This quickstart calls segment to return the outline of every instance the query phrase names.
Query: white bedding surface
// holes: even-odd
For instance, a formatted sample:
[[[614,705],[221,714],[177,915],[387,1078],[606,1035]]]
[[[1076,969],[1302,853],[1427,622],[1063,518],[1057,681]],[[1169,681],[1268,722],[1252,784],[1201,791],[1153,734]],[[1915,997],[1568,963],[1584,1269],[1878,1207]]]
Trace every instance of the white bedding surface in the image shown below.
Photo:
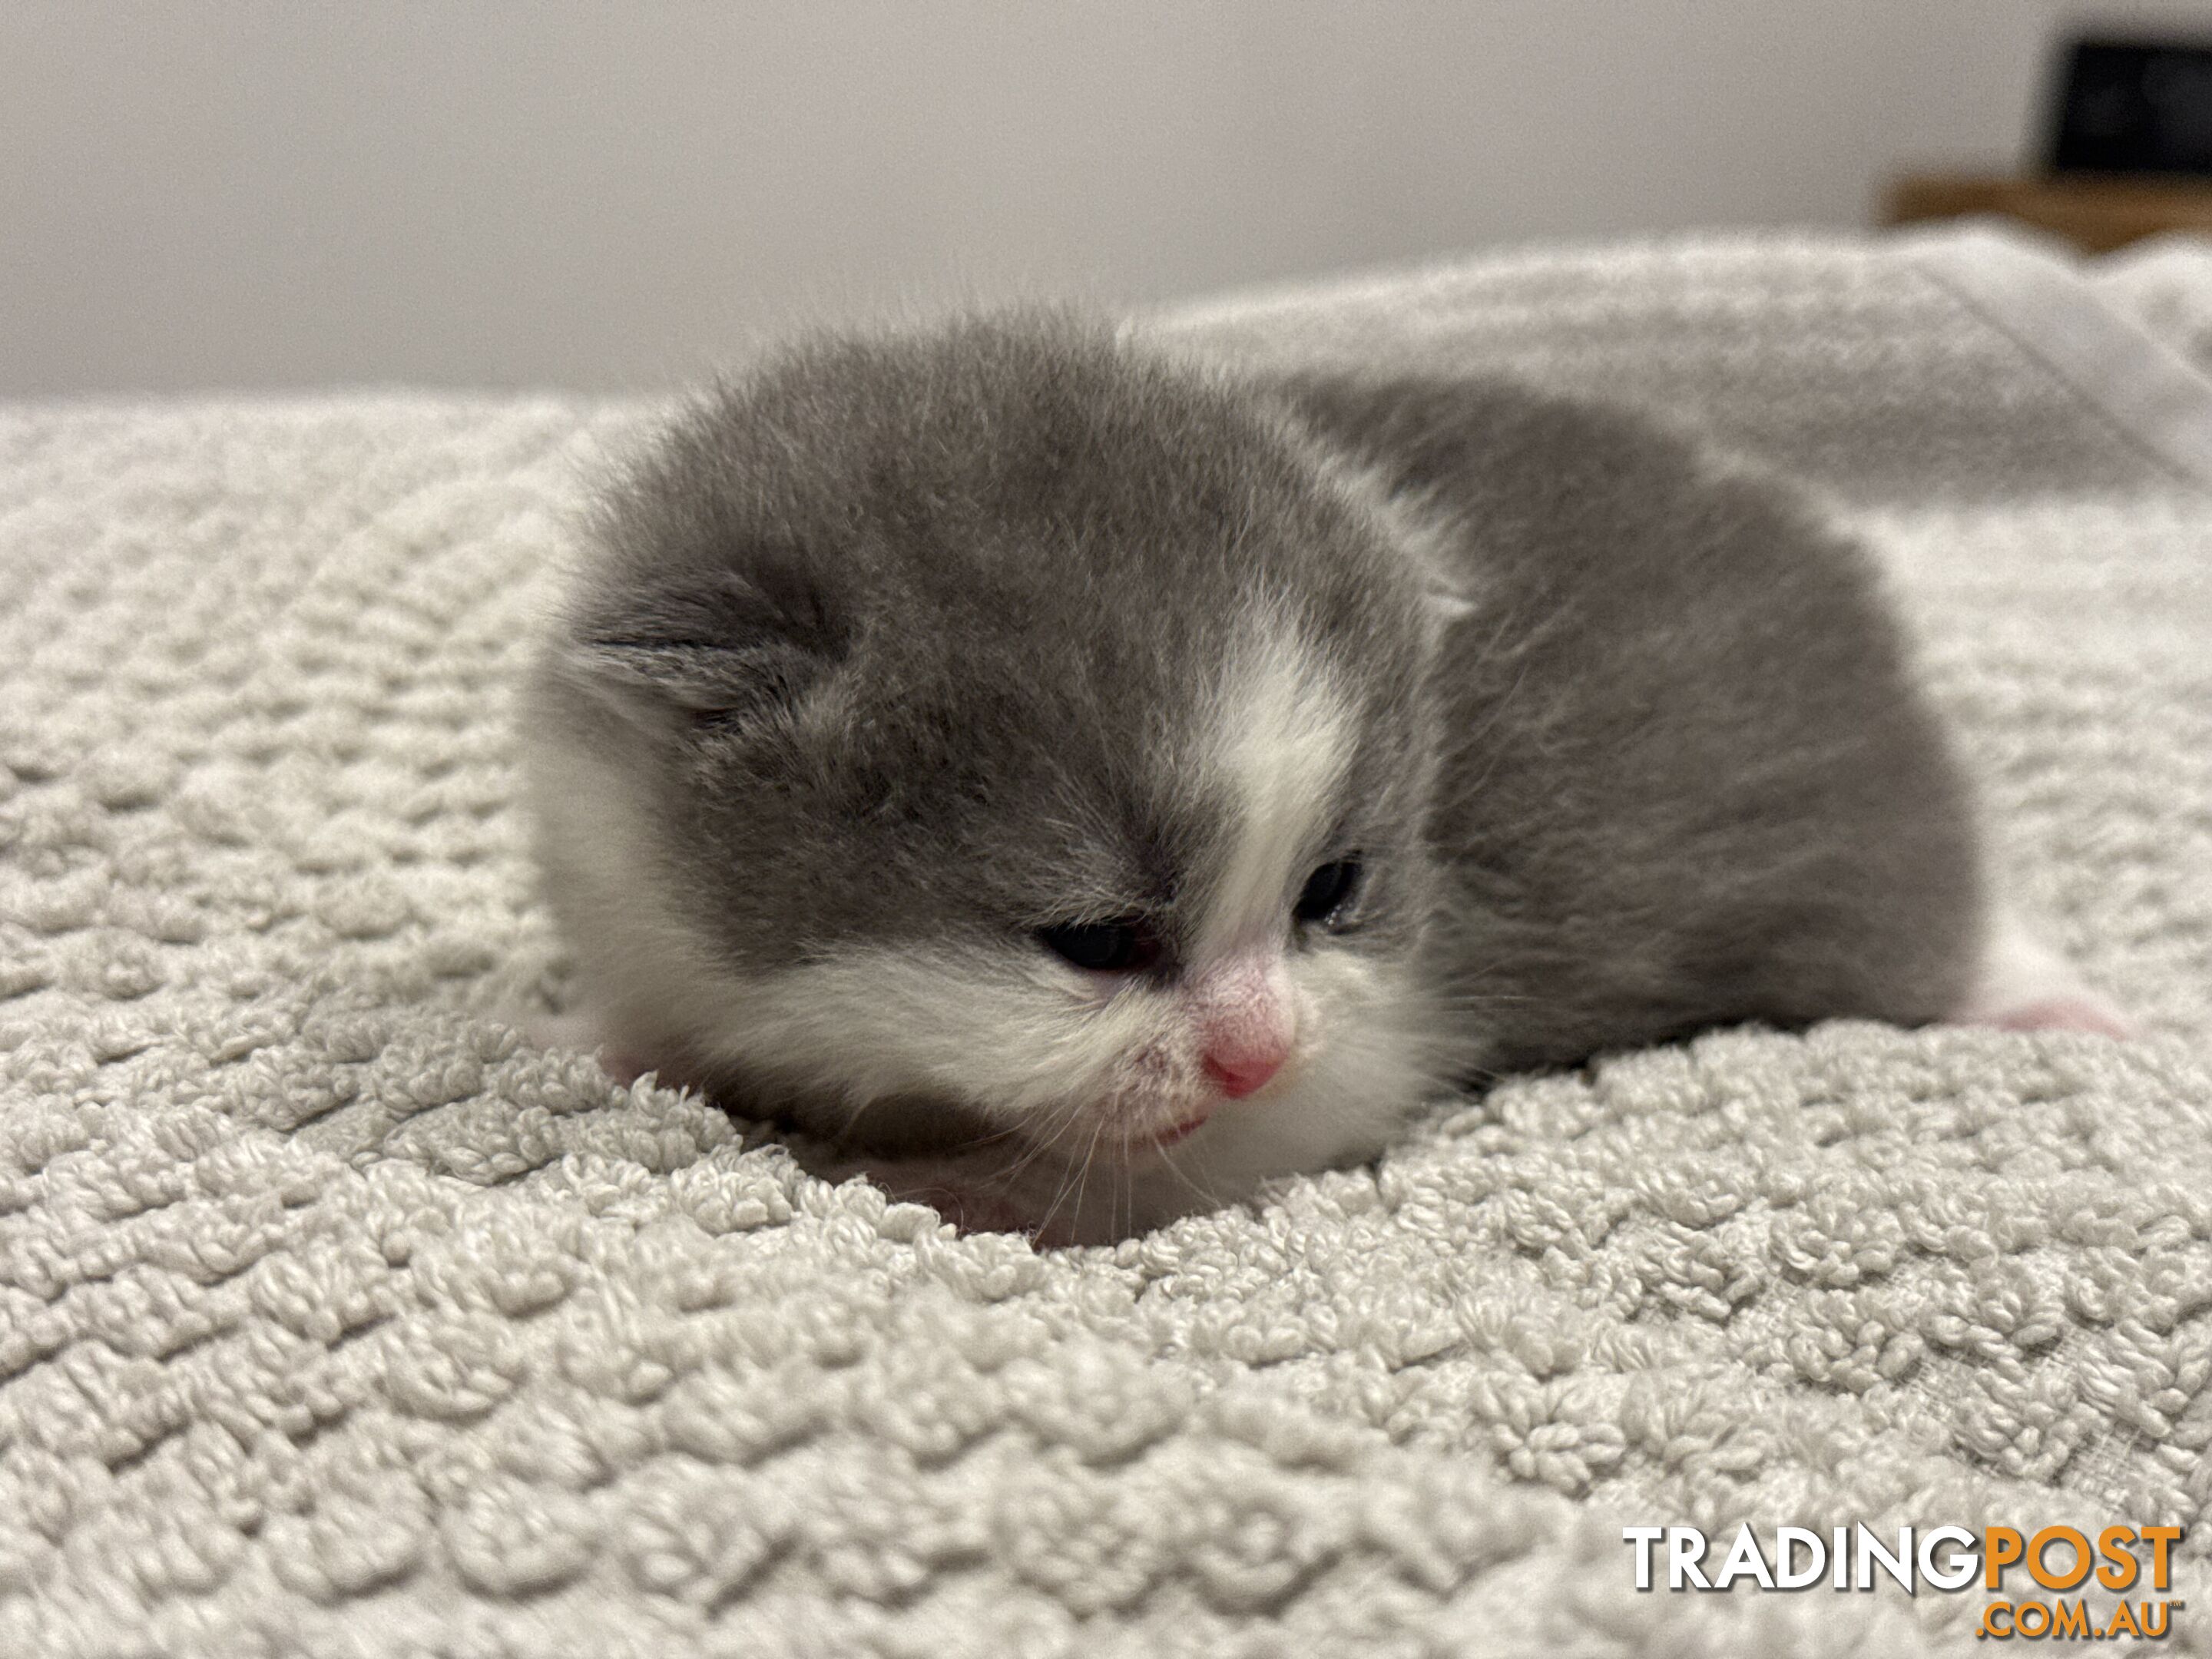
[[[522,1046],[512,1029],[556,965],[522,854],[506,701],[563,549],[579,475],[637,416],[582,403],[392,398],[15,409],[0,415],[0,1653],[271,1655],[1884,1655],[1972,1649],[1981,1595],[1636,1593],[1623,1524],[2197,1523],[2212,1483],[2212,391],[2161,311],[2033,246],[1982,235],[1883,241],[1741,239],[1510,255],[1229,301],[1148,325],[1207,352],[1449,358],[1657,404],[1807,479],[1879,542],[1986,788],[2012,881],[2097,982],[2144,1020],[2144,1042],[1835,1024],[1800,1037],[1740,1031],[1440,1103],[1385,1160],[1115,1248],[1045,1253],[818,1180],[700,1103]],[[2212,1653],[2211,1528],[2181,1546],[2174,1652]]]
[[[2212,371],[2212,236],[2199,233],[2172,233],[2152,238],[2090,263],[2083,275],[2106,305],[2122,312],[2201,371]]]

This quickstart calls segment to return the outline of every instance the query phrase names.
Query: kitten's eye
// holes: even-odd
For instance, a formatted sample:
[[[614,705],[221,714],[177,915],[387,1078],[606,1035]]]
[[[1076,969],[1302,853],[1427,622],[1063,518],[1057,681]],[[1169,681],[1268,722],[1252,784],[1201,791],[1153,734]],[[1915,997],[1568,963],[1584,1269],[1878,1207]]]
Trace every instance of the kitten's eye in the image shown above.
[[[1051,926],[1037,930],[1036,938],[1048,949],[1075,967],[1097,972],[1134,972],[1150,967],[1158,961],[1161,950],[1157,938],[1141,921],[1131,919],[1107,922]]]
[[[1320,866],[1309,878],[1294,907],[1294,916],[1301,922],[1340,926],[1358,890],[1364,869],[1358,859],[1346,859]]]

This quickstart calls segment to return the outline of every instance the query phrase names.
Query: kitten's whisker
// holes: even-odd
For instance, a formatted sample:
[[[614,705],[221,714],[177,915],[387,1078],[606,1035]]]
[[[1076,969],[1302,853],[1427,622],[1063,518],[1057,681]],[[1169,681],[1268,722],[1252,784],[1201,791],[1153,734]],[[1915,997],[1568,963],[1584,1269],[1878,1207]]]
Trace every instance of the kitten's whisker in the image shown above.
[[[878,1095],[870,1095],[852,1109],[839,1132],[841,1139],[850,1139],[857,1125],[870,1109],[879,1103],[882,1097]]]
[[[1054,1113],[1044,1133],[1034,1138],[1024,1152],[1002,1173],[996,1190],[1003,1194],[1010,1190],[1014,1180],[1046,1153],[1056,1150],[1061,1134],[1082,1112],[1082,1103],[1078,1099],[1071,1099]]]
[[[963,1152],[977,1151],[1021,1134],[1020,1125],[1005,1127],[973,1137],[958,1144],[953,1150]]]
[[[1436,1011],[1447,1012],[1479,1011],[1486,1008],[1537,1005],[1547,1000],[1531,994],[1504,991],[1494,992],[1470,989],[1443,991],[1431,994],[1424,1000]]]
[[[1218,1207],[1218,1199],[1210,1188],[1200,1184],[1180,1164],[1169,1149],[1161,1148],[1162,1162],[1183,1186],[1208,1207]]]
[[[1048,1224],[1068,1194],[1070,1185],[1087,1178],[1090,1154],[1087,1151],[1084,1163],[1079,1170],[1072,1165],[1046,1212],[1040,1227]],[[1079,1225],[1082,1194],[1079,1184],[1076,1191],[1076,1206],[1073,1225]],[[1094,1128],[1090,1151],[1095,1152],[1098,1130]]]
[[[1071,1226],[1079,1231],[1082,1228],[1085,1200],[1091,1171],[1096,1158],[1098,1141],[1104,1127],[1102,1124],[1094,1128],[1085,1152],[1071,1217]]]

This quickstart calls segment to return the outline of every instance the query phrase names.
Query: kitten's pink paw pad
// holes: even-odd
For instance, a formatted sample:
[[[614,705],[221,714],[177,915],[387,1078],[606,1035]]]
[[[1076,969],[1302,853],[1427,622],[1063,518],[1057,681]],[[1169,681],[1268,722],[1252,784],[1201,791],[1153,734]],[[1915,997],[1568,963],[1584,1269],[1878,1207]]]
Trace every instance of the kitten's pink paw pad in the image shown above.
[[[1996,917],[1972,994],[1954,1017],[1954,1023],[2018,1031],[2072,1031],[2126,1040],[2141,1035],[2136,1024],[2115,1005],[2090,988],[2064,957],[2039,938],[2016,912],[2002,908]]]
[[[2092,1034],[2130,1041],[2140,1035],[2139,1029],[2124,1014],[2099,998],[2076,995],[2045,998],[1992,1012],[1974,1022],[1996,1028],[2023,1032],[2056,1030]]]

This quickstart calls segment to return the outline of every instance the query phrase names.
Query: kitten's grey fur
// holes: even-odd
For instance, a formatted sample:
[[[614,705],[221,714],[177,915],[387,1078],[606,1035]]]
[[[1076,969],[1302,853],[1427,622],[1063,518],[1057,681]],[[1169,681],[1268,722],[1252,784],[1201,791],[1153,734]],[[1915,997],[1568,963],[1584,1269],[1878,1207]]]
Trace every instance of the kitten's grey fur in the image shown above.
[[[582,575],[528,698],[527,738],[548,892],[575,952],[595,1034],[636,1065],[706,1085],[734,1105],[881,1147],[945,1154],[917,1186],[984,1217],[1101,1237],[1247,1191],[1263,1176],[1372,1154],[1410,1107],[1456,1084],[1746,1020],[1795,1027],[1834,1015],[1917,1024],[1959,1014],[1973,995],[1986,912],[1971,801],[1862,553],[1784,489],[1644,419],[1494,380],[1330,376],[1253,380],[1169,358],[1099,323],[1029,313],[793,348],[697,404],[608,491]],[[1133,970],[1079,969],[1040,941],[1039,929],[1127,921],[1146,930]],[[1334,915],[1293,920],[1310,876],[1355,858],[1363,877]],[[1239,1098],[1212,1084],[1220,1057],[1271,1081]]]

